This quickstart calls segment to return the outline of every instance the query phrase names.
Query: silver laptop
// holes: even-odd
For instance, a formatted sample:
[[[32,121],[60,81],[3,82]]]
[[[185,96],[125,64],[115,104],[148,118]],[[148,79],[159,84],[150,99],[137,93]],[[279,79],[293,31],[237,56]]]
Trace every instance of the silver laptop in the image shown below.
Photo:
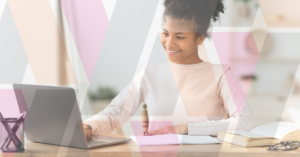
[[[92,140],[87,141],[84,133],[81,116],[76,97],[75,92],[73,88],[65,87],[46,86],[36,85],[13,84],[14,89],[20,110],[20,112],[29,111],[25,123],[25,130],[26,138],[30,141],[49,144],[73,147],[85,149],[105,146],[118,144],[127,142],[132,139],[120,138],[105,136],[92,136]]]

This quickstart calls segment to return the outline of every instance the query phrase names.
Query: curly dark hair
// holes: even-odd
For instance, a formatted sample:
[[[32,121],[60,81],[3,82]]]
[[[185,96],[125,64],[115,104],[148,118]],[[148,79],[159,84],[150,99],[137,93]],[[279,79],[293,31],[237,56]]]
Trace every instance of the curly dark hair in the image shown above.
[[[193,27],[193,31],[196,32],[196,36],[197,38],[200,34],[202,37],[210,37],[208,30],[209,29],[211,24],[211,20],[214,22],[218,21],[220,13],[224,13],[224,7],[223,0],[164,0],[165,12],[164,10],[163,20],[166,21],[165,17],[169,17],[182,20],[187,21],[191,23]]]

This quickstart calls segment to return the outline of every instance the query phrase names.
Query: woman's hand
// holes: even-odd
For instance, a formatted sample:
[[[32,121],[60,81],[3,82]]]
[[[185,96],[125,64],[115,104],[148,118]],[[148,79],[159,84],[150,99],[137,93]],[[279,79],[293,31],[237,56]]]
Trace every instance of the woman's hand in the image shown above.
[[[91,138],[91,130],[89,129],[87,124],[83,124],[83,127],[87,140],[90,140]]]
[[[162,128],[157,130],[150,131],[145,133],[144,136],[150,136],[157,135],[170,134],[168,133],[173,134],[188,134],[188,128],[187,124],[183,124],[185,125],[168,126]]]

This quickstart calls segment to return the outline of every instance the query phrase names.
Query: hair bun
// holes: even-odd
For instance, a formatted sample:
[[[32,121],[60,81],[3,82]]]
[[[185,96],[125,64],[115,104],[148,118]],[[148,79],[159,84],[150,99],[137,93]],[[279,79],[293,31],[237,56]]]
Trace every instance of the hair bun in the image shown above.
[[[164,21],[166,16],[168,16],[175,19],[180,19],[191,22],[191,30],[195,32],[198,32],[202,36],[209,37],[208,28],[209,28],[212,21],[215,22],[220,19],[219,18],[219,13],[224,13],[224,9],[223,0],[164,0],[165,11],[164,12]]]
[[[164,5],[165,7],[169,5],[172,1],[173,0],[165,0],[164,3]]]
[[[214,23],[215,22],[219,20],[220,13],[224,13],[224,9],[225,9],[223,2],[223,0],[218,0],[215,11],[212,18],[213,18]]]

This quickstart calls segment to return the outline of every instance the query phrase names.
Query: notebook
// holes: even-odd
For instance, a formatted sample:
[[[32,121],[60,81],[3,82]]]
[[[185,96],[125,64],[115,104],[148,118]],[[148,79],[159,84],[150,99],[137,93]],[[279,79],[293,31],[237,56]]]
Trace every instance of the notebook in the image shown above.
[[[247,131],[239,130],[235,131],[219,132],[218,137],[217,137],[219,140],[231,143],[245,147],[262,146],[272,145],[273,144],[278,143],[281,141],[300,141],[300,126],[299,124],[284,122],[274,122],[276,123],[272,123],[260,126],[253,129],[248,132]]]
[[[138,145],[140,146],[155,145],[167,145],[186,144],[209,144],[222,143],[222,142],[210,136],[194,136],[184,135],[170,134],[166,134],[164,135],[146,136],[130,136],[133,141]]]

